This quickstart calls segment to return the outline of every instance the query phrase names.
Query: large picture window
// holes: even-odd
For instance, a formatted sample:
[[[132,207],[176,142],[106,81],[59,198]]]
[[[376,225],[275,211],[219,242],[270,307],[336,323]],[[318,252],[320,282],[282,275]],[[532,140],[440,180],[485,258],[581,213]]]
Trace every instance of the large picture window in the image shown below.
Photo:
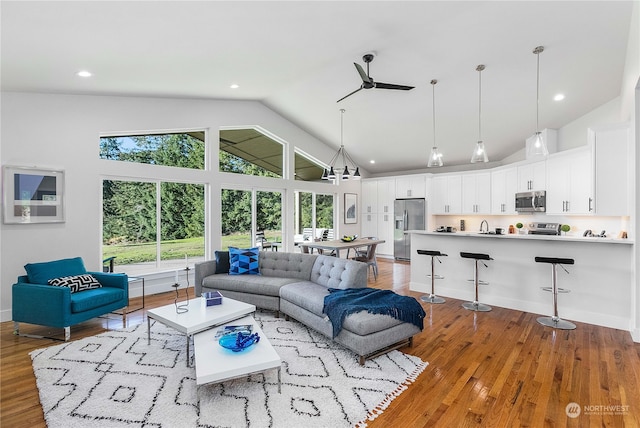
[[[147,181],[103,180],[103,258],[115,257],[117,271],[133,275],[184,268],[187,257],[190,263],[204,259],[205,254],[204,241],[204,185],[199,184]]]

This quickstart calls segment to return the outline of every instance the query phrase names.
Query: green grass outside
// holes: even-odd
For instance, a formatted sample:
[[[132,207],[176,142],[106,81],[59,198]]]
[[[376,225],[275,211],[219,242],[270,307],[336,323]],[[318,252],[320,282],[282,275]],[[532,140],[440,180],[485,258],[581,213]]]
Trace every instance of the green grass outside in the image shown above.
[[[121,265],[146,262],[152,262],[156,260],[156,243],[143,243],[139,244],[125,244],[103,245],[103,258],[113,257],[117,257],[117,263]],[[180,259],[185,257],[185,253],[188,257],[204,257],[204,237],[177,240],[161,241],[161,260],[167,260]],[[251,240],[249,234],[237,234],[222,236],[222,242],[220,248],[215,244],[213,250],[225,250],[230,246],[241,248],[247,248],[251,246]],[[268,231],[264,233],[270,241],[275,241],[276,237],[281,237],[280,231]]]

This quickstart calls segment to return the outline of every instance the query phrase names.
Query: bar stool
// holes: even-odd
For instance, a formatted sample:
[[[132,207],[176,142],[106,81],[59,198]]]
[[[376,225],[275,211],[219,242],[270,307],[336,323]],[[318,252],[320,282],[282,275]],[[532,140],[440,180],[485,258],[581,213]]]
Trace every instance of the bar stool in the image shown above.
[[[431,278],[431,292],[429,296],[424,295],[420,297],[421,300],[427,302],[434,304],[440,304],[446,301],[444,298],[436,296],[434,291],[435,281],[437,279],[443,279],[445,276],[437,275],[435,274],[434,263],[434,259],[436,259],[441,263],[440,258],[448,255],[440,252],[441,251],[431,250],[417,250],[417,254],[431,256],[431,274],[426,276]]]
[[[488,254],[476,253],[460,252],[460,256],[463,258],[475,259],[474,279],[468,281],[474,281],[475,285],[475,300],[472,302],[466,302],[461,305],[466,309],[474,311],[487,312],[493,309],[489,306],[478,302],[478,285],[488,285],[488,282],[479,280],[478,269],[478,262],[482,263],[485,267],[489,267],[483,262],[486,260],[493,260]]]
[[[574,259],[566,258],[535,257],[535,262],[540,263],[547,263],[552,264],[552,287],[541,287],[545,291],[549,291],[553,293],[553,316],[549,317],[541,317],[537,318],[537,322],[545,326],[566,330],[576,329],[576,325],[568,321],[562,319],[558,317],[558,308],[557,301],[558,293],[568,293],[570,290],[557,287],[557,266],[559,265],[565,272],[569,273],[563,265],[574,265]]]

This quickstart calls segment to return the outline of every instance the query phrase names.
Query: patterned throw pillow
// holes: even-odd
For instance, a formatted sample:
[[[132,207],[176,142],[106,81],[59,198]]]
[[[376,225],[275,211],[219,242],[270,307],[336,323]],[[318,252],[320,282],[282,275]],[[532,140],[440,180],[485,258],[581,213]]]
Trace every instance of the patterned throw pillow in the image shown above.
[[[240,249],[232,247],[229,247],[230,261],[229,275],[255,274],[260,275],[258,262],[259,252],[259,248],[257,247],[246,249]]]
[[[88,290],[90,289],[101,288],[102,286],[96,279],[96,278],[89,274],[82,274],[84,275],[67,276],[65,277],[55,278],[48,280],[48,284],[50,285],[62,287],[69,287],[72,293]]]

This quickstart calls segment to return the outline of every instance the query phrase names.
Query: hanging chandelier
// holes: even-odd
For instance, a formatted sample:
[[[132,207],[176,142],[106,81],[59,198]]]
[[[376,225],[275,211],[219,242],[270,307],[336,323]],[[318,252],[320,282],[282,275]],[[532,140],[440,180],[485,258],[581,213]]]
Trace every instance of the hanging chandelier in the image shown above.
[[[539,128],[539,96],[540,64],[539,54],[544,51],[544,46],[538,46],[532,51],[537,57],[536,100],[536,131],[534,141],[527,149],[529,150],[528,157],[535,156],[548,156],[549,152],[545,141]]]
[[[436,130],[435,107],[435,86],[438,80],[434,79],[431,81],[433,96],[432,100],[433,106],[432,110],[433,112],[433,145],[428,161],[427,167],[439,167],[443,166],[442,153],[440,153],[436,144]]]
[[[340,109],[341,115],[341,143],[340,147],[334,156],[333,156],[328,165],[329,171],[325,167],[322,177],[323,180],[335,180],[338,176],[334,170],[338,168],[338,174],[344,165],[344,168],[340,176],[342,180],[348,180],[352,178],[358,181],[361,177],[359,168],[348,153],[344,147],[343,138],[343,121],[345,109]],[[343,164],[338,167],[337,168],[336,163],[341,160]],[[349,164],[351,165],[353,172],[353,178],[349,168]]]
[[[484,144],[482,140],[481,125],[481,118],[482,106],[481,102],[482,98],[482,94],[481,89],[482,85],[481,80],[481,72],[485,69],[485,65],[477,65],[476,71],[478,71],[479,79],[479,108],[478,131],[478,140],[475,147],[470,161],[471,163],[484,162],[488,162],[488,158]]]

